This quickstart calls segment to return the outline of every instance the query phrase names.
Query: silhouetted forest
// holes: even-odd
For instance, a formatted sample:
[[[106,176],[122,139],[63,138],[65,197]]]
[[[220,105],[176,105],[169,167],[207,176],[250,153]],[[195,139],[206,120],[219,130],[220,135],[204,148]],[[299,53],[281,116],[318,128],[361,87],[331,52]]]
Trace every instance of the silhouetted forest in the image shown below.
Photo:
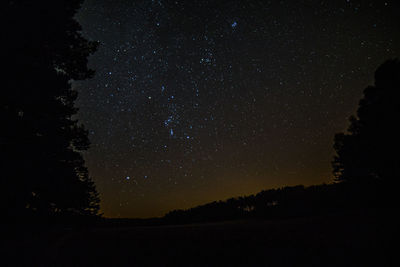
[[[87,68],[87,57],[96,50],[97,43],[87,41],[80,33],[82,27],[74,20],[74,16],[83,1],[7,1],[2,6],[3,19],[6,23],[3,33],[8,39],[3,43],[2,56],[3,71],[2,88],[0,95],[0,118],[3,126],[0,134],[1,172],[1,212],[9,221],[20,222],[32,219],[46,219],[61,217],[96,215],[99,209],[99,198],[84,162],[81,152],[88,149],[89,143],[87,131],[74,117],[77,112],[74,102],[78,93],[71,88],[71,80],[80,80],[90,78],[94,72]]]
[[[240,219],[276,219],[324,215],[355,209],[378,208],[386,203],[378,197],[383,195],[384,186],[380,181],[371,179],[356,186],[342,183],[316,185],[307,187],[301,185],[297,186],[290,186],[276,189],[264,190],[257,194],[243,197],[231,198],[224,201],[213,202],[186,210],[175,210],[170,212],[165,215],[166,222],[171,223],[186,223],[199,222],[220,221]]]

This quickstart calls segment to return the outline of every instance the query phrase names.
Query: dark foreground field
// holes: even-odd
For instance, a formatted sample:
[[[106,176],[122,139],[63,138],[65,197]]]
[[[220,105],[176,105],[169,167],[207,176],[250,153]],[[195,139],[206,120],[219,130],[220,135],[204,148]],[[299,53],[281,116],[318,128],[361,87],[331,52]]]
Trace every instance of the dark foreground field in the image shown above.
[[[9,265],[50,266],[395,266],[391,251],[390,240],[396,230],[394,221],[386,216],[368,212],[359,212],[346,214],[292,219],[265,221],[256,220],[176,226],[104,227],[72,229],[53,228],[45,233],[31,232],[18,237],[3,239],[8,252]]]

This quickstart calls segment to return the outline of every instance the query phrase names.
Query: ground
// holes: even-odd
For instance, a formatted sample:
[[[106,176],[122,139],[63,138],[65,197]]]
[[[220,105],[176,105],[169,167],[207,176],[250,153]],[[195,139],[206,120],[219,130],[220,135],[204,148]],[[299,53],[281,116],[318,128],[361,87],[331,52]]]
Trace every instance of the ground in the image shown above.
[[[43,234],[33,233],[22,242],[14,245],[12,240],[7,241],[13,244],[11,256],[15,253],[15,262],[22,262],[27,265],[38,266],[233,266],[394,266],[389,243],[395,227],[394,221],[384,216],[365,212],[357,212],[335,215],[273,220],[253,220],[185,225],[118,227],[89,227],[77,229],[69,228],[55,228]]]

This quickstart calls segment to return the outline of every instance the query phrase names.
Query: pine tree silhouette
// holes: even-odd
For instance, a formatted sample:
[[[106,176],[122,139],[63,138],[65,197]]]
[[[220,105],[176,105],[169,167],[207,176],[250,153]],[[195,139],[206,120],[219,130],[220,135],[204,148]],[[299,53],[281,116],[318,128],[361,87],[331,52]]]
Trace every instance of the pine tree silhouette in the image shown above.
[[[359,181],[365,178],[379,178],[386,181],[393,181],[400,173],[400,158],[398,153],[399,143],[400,129],[397,124],[400,114],[399,98],[400,94],[400,63],[399,59],[385,61],[375,72],[375,85],[367,87],[364,91],[364,97],[360,100],[357,112],[357,116],[350,117],[350,126],[347,133],[340,133],[335,135],[334,148],[337,154],[332,163],[333,167],[333,171],[337,181]]]
[[[3,64],[5,68],[0,101],[0,114],[3,126],[0,135],[2,180],[1,185],[3,193],[1,203],[3,212],[10,217],[33,215],[46,216],[58,214],[96,215],[99,209],[99,198],[93,182],[89,176],[80,152],[89,149],[88,132],[73,117],[77,112],[74,103],[78,93],[71,88],[71,80],[80,80],[92,77],[94,72],[87,68],[87,57],[96,50],[97,44],[84,39],[80,33],[81,29],[74,16],[81,4],[81,0],[68,1],[7,1],[4,10],[6,25],[4,35],[8,38],[2,53]]]

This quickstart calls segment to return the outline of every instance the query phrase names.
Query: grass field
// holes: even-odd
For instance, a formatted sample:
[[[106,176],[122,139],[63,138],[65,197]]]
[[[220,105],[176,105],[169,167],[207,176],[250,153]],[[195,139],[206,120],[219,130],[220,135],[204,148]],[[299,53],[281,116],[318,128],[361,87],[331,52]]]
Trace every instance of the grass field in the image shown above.
[[[254,220],[225,222],[204,224],[130,227],[104,227],[73,229],[54,229],[41,233],[32,233],[29,237],[25,235],[17,243],[15,239],[8,241],[12,250],[9,255],[17,262],[33,266],[395,266],[389,250],[389,243],[396,226],[393,221],[381,215],[357,212],[357,213],[270,221]]]

